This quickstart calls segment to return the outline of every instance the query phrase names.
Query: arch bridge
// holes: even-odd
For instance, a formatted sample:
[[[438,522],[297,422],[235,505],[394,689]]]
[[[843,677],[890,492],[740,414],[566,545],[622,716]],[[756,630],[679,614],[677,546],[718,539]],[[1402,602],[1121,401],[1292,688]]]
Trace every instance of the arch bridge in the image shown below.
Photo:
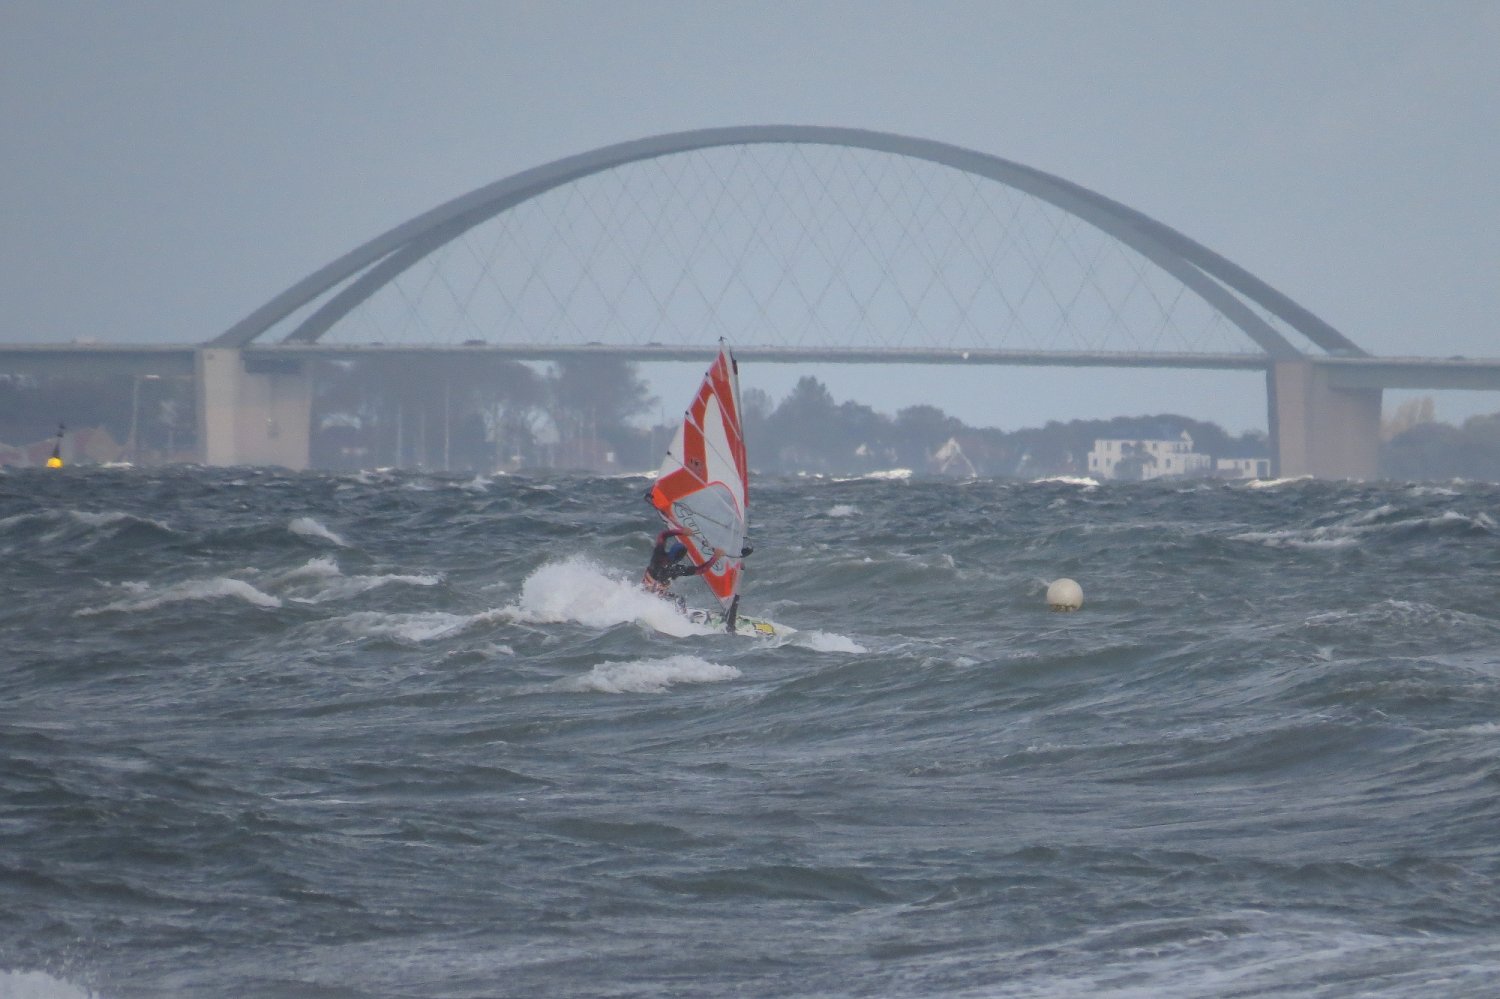
[[[307,465],[311,414],[310,359],[417,351],[452,355],[458,365],[475,350],[528,360],[601,352],[643,361],[699,359],[720,333],[731,336],[740,357],[789,362],[1000,364],[1166,367],[1264,371],[1277,474],[1364,478],[1376,474],[1381,389],[1395,385],[1461,387],[1496,376],[1458,363],[1374,359],[1332,326],[1239,266],[1156,219],[1062,178],[988,154],[928,140],[855,129],[807,126],[748,126],[682,132],[620,143],[532,168],[439,205],[364,243],[294,284],[196,351],[200,437],[206,463]],[[474,337],[400,346],[341,339],[336,333],[425,264],[426,288],[446,286],[448,305],[489,294],[501,303],[501,318]],[[430,263],[494,221],[509,217],[515,225],[492,240],[476,277],[459,289]],[[410,314],[426,309],[423,292],[405,291],[401,302]],[[582,227],[594,233],[579,246],[563,238]],[[706,170],[704,157],[716,152],[731,157]]]

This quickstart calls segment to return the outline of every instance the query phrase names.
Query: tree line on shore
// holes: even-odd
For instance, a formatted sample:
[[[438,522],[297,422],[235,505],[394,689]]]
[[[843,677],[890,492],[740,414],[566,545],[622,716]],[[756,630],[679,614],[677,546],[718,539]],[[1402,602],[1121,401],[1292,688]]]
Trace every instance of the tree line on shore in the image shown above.
[[[600,472],[645,470],[656,467],[677,426],[641,422],[656,405],[633,362],[607,357],[570,358],[544,369],[478,354],[459,368],[438,359],[319,361],[314,374],[312,464],[335,471],[385,466],[479,471],[554,468]],[[935,406],[917,405],[887,416],[858,401],[836,401],[821,381],[805,376],[780,403],[756,389],[743,392],[742,405],[753,468],[763,474],[860,474],[903,467],[917,474],[1021,478],[1087,474],[1087,455],[1095,440],[1192,437],[1195,451],[1218,457],[1267,455],[1266,435],[1255,430],[1234,437],[1215,424],[1174,414],[1060,422],[1011,431],[970,427]],[[19,446],[51,436],[60,420],[74,427],[102,427],[119,445],[119,458],[146,461],[191,461],[196,448],[193,388],[191,379],[69,378],[39,379],[0,375],[0,441]],[[1433,420],[1431,400],[1403,405],[1386,425],[1381,450],[1382,473],[1390,479],[1473,479],[1500,481],[1500,413],[1470,418],[1457,427]]]

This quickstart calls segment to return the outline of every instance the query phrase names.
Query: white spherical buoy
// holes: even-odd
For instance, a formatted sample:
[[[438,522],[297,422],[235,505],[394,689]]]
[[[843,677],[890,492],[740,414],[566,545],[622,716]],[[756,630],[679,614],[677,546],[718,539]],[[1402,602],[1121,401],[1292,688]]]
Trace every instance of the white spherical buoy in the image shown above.
[[[1050,609],[1054,611],[1075,611],[1081,607],[1083,600],[1082,590],[1078,583],[1069,578],[1059,578],[1049,584],[1046,595],[1046,601]]]

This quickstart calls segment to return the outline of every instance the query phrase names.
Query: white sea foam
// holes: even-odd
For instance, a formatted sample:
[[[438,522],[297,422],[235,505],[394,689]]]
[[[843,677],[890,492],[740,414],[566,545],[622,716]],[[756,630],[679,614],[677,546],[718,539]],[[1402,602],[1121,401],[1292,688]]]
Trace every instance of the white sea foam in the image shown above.
[[[343,575],[335,560],[329,556],[318,556],[311,559],[302,566],[291,570],[279,577],[280,581],[285,582],[306,579],[326,579]]]
[[[86,526],[93,527],[105,527],[121,521],[133,519],[131,515],[119,511],[101,512],[71,510],[67,513],[76,521]]]
[[[158,590],[148,587],[138,590],[133,598],[116,601],[97,608],[86,608],[75,612],[75,616],[87,616],[111,612],[135,612],[149,610],[168,604],[200,600],[214,600],[226,598],[235,598],[259,607],[270,608],[280,607],[282,603],[279,598],[261,591],[244,581],[225,577],[217,577],[209,579],[184,581]]]
[[[1054,484],[1075,485],[1087,489],[1093,489],[1099,487],[1099,482],[1091,477],[1065,476],[1052,476],[1033,480],[1033,484]]]
[[[1257,489],[1277,488],[1288,485],[1312,480],[1311,474],[1293,477],[1268,479],[1257,479],[1249,480],[1246,484],[1246,488]]]
[[[1395,530],[1404,530],[1417,527],[1438,528],[1459,524],[1475,526],[1492,532],[1496,523],[1483,511],[1470,516],[1454,511],[1445,511],[1431,517],[1416,519],[1391,519],[1400,511],[1395,505],[1385,504],[1372,509],[1355,513],[1341,522],[1309,528],[1295,528],[1272,531],[1251,531],[1231,535],[1231,540],[1247,541],[1279,548],[1330,549],[1345,548],[1359,544],[1366,535]]]
[[[734,667],[715,663],[690,655],[676,655],[665,658],[602,663],[583,676],[561,680],[555,685],[558,689],[580,692],[625,693],[661,693],[678,684],[723,682],[740,677],[740,671]]]
[[[288,528],[291,532],[300,536],[328,541],[340,547],[348,547],[345,540],[311,517],[299,517],[294,519],[288,524]]]
[[[1355,525],[1372,524],[1395,513],[1397,508],[1392,504],[1383,504],[1373,509],[1359,513],[1349,519],[1348,524]]]
[[[860,654],[870,651],[846,636],[819,631],[797,631],[793,633],[792,644],[812,649],[816,651],[853,653]]]
[[[362,575],[332,579],[317,593],[308,597],[293,597],[297,602],[314,604],[340,599],[346,599],[377,588],[392,584],[400,584],[426,587],[441,584],[443,576],[422,574],[388,574],[384,575]]]
[[[1350,995],[1486,996],[1500,966],[1500,954],[1488,938],[1449,938],[1421,931],[1407,935],[1369,932],[1352,923],[1258,910],[1243,910],[1187,919],[1147,919],[1094,930],[1062,951],[1095,955],[1088,962],[1062,961],[1056,972],[1046,965],[1008,981],[1007,995],[1035,999],[1086,996],[1114,999],[1186,999],[1210,995],[1317,995],[1321,984],[1336,978]]]
[[[1231,536],[1231,540],[1251,542],[1275,548],[1332,549],[1349,547],[1359,544],[1359,536],[1347,527],[1321,527],[1306,530],[1290,529],[1286,530],[1242,532]]]
[[[100,999],[96,993],[40,971],[16,971],[0,970],[0,997],[7,999]]]
[[[462,615],[436,611],[407,613],[356,612],[336,619],[336,623],[352,634],[363,637],[386,637],[408,642],[419,643],[450,637],[463,631],[472,625],[490,619],[486,614]]]
[[[670,602],[644,591],[632,580],[613,575],[591,560],[576,556],[559,562],[549,562],[538,568],[524,581],[518,602],[502,610],[513,620],[531,623],[555,623],[572,622],[598,628],[637,622],[669,635],[709,634],[709,629],[687,621]]]
[[[885,470],[878,470],[855,476],[845,477],[836,477],[833,481],[844,482],[865,480],[884,481],[904,481],[910,479],[914,473],[912,469],[906,468],[896,468]]]
[[[850,504],[836,504],[827,511],[827,516],[835,518],[849,518],[859,515],[860,511],[858,507]]]

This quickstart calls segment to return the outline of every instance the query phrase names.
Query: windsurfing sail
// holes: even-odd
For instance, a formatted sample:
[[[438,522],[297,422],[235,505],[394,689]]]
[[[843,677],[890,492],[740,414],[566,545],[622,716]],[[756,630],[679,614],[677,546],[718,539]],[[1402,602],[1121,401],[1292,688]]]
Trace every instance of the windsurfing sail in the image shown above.
[[[694,563],[703,564],[718,549],[726,553],[700,576],[728,612],[736,600],[744,563],[740,556],[747,530],[748,470],[741,418],[736,362],[727,347],[721,344],[719,354],[706,373],[674,437],[647,497],[670,527],[684,531],[682,538]]]

